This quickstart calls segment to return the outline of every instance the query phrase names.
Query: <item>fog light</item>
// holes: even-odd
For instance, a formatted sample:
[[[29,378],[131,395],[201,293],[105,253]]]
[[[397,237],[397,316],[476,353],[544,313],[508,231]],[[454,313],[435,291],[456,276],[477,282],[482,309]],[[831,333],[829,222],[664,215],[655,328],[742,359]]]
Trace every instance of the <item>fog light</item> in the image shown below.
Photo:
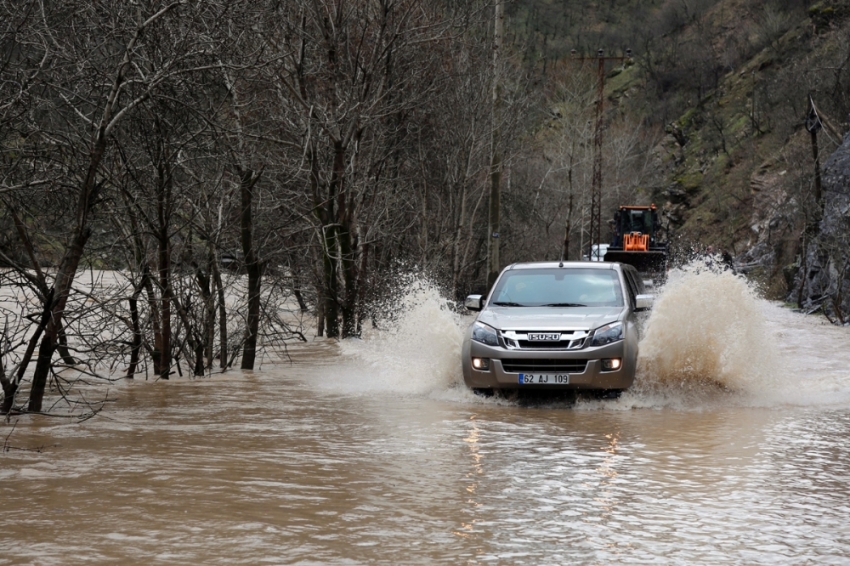
[[[472,366],[476,369],[482,371],[489,371],[490,360],[487,358],[480,358],[472,357]]]
[[[605,371],[610,371],[619,369],[621,365],[621,359],[616,358],[614,359],[606,359],[602,360],[602,369]]]

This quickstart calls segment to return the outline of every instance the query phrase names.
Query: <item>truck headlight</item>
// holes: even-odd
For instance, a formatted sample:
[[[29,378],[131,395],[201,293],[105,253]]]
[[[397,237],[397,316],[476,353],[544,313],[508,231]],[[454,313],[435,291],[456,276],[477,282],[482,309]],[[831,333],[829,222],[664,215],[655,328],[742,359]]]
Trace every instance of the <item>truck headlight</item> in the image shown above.
[[[598,328],[594,333],[591,342],[591,346],[601,346],[622,340],[623,338],[623,326],[621,322],[615,322]]]
[[[481,343],[491,346],[498,346],[499,344],[496,330],[485,324],[478,322],[473,323],[472,339]]]

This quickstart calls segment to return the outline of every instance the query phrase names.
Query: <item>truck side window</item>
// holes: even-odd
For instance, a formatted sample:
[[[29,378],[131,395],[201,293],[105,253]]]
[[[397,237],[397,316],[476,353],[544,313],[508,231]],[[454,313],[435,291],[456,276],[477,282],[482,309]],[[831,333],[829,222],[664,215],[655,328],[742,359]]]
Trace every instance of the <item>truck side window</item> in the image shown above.
[[[646,292],[642,276],[636,272],[635,275],[636,290],[636,294],[641,295],[646,293]]]
[[[635,309],[636,303],[636,289],[635,274],[632,269],[624,269],[624,273],[627,284],[631,306]]]

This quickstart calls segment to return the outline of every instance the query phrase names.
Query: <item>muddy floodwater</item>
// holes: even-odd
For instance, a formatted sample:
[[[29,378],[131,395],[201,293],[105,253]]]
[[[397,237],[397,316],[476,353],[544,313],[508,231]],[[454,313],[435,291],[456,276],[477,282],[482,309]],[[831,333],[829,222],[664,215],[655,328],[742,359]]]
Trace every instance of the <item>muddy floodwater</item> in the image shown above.
[[[108,386],[112,402],[99,416],[80,424],[40,417],[17,417],[0,429],[8,450],[0,454],[0,564],[140,563],[144,564],[848,564],[850,556],[850,332],[757,299],[730,275],[691,274],[662,294],[645,331],[638,384],[618,400],[595,401],[485,399],[473,395],[459,383],[460,335],[466,321],[451,313],[436,293],[426,288],[412,293],[391,329],[371,332],[364,340],[339,344],[317,341],[291,349],[292,362],[266,362],[258,371],[161,382],[138,380]],[[94,384],[86,395],[103,395],[107,386]]]

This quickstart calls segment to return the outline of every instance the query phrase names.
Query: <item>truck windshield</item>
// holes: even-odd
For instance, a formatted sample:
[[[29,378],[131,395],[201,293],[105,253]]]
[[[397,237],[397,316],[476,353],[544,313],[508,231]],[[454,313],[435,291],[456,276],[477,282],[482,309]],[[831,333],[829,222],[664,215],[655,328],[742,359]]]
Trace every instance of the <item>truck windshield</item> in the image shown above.
[[[652,216],[649,210],[632,210],[627,211],[623,221],[623,232],[639,232],[645,234],[652,234]]]
[[[527,307],[537,306],[590,307],[623,307],[623,298],[617,271],[604,269],[559,268],[511,269],[502,275],[496,285],[491,303],[498,306]]]

